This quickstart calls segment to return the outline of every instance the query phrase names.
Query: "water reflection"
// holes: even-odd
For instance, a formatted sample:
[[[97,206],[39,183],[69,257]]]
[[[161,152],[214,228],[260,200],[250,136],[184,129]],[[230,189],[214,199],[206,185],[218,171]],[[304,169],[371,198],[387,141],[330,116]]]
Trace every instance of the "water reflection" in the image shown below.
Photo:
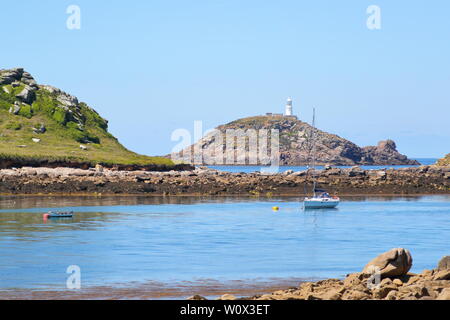
[[[413,273],[434,267],[439,258],[446,254],[450,227],[448,216],[450,209],[450,196],[390,197],[347,197],[335,210],[301,210],[300,197],[254,198],[224,197],[146,197],[142,196],[74,197],[0,197],[0,288],[65,289],[67,265],[78,264],[83,270],[83,284],[87,287],[110,287],[117,283],[126,283],[135,286],[134,282],[157,281],[165,284],[200,279],[230,280],[281,278],[317,278],[338,277],[357,271],[376,255],[394,247],[410,248],[414,258]],[[75,218],[67,220],[51,220],[43,224],[42,213],[51,209],[75,211]],[[281,209],[275,212],[271,209],[276,205]]]
[[[184,204],[195,203],[209,198],[207,197],[196,196],[183,197],[145,196],[124,196],[119,196],[0,196],[0,209],[40,208],[55,207],[93,206],[107,206],[130,205],[164,204]],[[227,199],[226,197],[221,199]]]
[[[271,202],[273,201],[290,202],[294,201],[301,202],[304,197],[295,197],[291,196],[283,197],[263,197],[221,196],[145,196],[141,195],[133,196],[35,196],[28,196],[0,196],[0,212],[9,209],[50,208],[58,208],[84,206],[114,206],[137,205],[181,204],[186,204],[228,202],[243,202],[264,201]],[[371,196],[360,195],[358,196],[340,196],[345,201],[418,201],[431,197],[429,196],[418,196],[414,195],[408,196],[403,195],[381,196]],[[440,197],[444,199],[449,197],[447,194],[440,196],[430,196],[434,198]]]
[[[229,197],[193,196],[82,196],[65,197],[56,196],[0,196],[0,234],[26,239],[32,232],[51,232],[57,230],[93,230],[120,219],[120,215],[127,214],[131,211],[129,206],[166,205],[187,205],[211,203],[231,203],[276,202],[299,202],[299,207],[285,207],[277,214],[302,212],[303,210],[301,206],[302,197],[277,197],[273,198],[261,197]],[[413,202],[424,201],[428,199],[449,200],[450,196],[354,196],[342,197],[344,202],[379,202],[400,201]],[[63,219],[50,219],[45,222],[42,215],[53,208],[61,210],[72,210],[76,212],[73,218]],[[339,207],[330,209],[312,209],[304,211],[307,216],[312,218],[311,223],[317,227],[317,217],[327,213],[339,212]],[[186,210],[179,212],[166,212],[164,217],[189,214]],[[157,212],[142,210],[139,214],[153,215],[157,218],[162,216]]]
[[[81,288],[81,290],[32,290],[18,289],[0,290],[0,299],[55,300],[97,300],[120,299],[124,300],[163,299],[185,299],[195,294],[198,294],[209,299],[214,299],[224,294],[232,294],[238,296],[247,297],[283,289],[295,286],[302,282],[321,280],[313,278],[290,278],[284,279],[276,278],[259,280],[257,279],[245,280],[223,281],[218,281],[214,279],[201,279],[194,281],[188,281],[169,283],[154,281],[148,281],[143,283],[135,282],[121,284],[119,283],[112,286],[102,286],[86,288]]]
[[[72,230],[78,230],[82,229],[87,230],[94,230],[105,223],[112,222],[119,213],[91,212],[76,213],[73,218],[55,219],[49,219],[45,222],[40,212],[33,213],[15,212],[5,212],[0,214],[0,236],[6,235],[11,237],[15,237],[19,240],[29,238],[32,233],[45,233],[57,231]]]

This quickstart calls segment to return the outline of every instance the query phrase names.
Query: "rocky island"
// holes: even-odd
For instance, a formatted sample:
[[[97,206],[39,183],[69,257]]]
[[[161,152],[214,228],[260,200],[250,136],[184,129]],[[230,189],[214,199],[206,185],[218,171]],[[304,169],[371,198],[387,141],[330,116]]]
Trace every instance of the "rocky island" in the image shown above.
[[[265,115],[240,119],[217,127],[216,130],[226,137],[228,132],[235,133],[230,139],[247,139],[250,131],[256,132],[266,129],[270,136],[271,130],[277,130],[279,135],[279,165],[294,166],[307,165],[311,163],[311,135],[315,134],[316,146],[316,156],[317,164],[346,165],[418,165],[418,161],[410,159],[398,152],[395,142],[391,140],[380,141],[377,146],[360,147],[350,141],[336,135],[314,128],[307,123],[299,120],[294,116],[272,115]],[[222,150],[225,156],[230,152],[235,152],[235,150],[227,150],[227,139],[223,138],[219,140],[215,134],[208,134],[195,144],[182,150],[178,156],[182,159],[187,153],[190,162],[199,165],[212,165],[201,158],[193,156],[196,149],[205,152],[214,152],[213,150]],[[252,151],[247,142],[245,146],[248,159],[257,159],[261,142],[259,139],[258,148]],[[245,163],[252,165],[260,165],[261,161],[257,163]]]

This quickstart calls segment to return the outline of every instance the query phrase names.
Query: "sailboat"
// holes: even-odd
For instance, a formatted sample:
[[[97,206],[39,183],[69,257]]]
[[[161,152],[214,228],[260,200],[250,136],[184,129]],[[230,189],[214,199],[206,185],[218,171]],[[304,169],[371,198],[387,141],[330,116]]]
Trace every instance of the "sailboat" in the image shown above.
[[[313,125],[312,136],[312,163],[313,175],[312,173],[313,179],[313,197],[305,197],[303,204],[304,209],[314,209],[331,208],[335,208],[339,205],[340,201],[339,197],[334,196],[330,196],[326,190],[316,188],[316,178],[315,174],[316,156],[316,141],[315,114],[315,107],[313,110],[313,120],[312,127]]]

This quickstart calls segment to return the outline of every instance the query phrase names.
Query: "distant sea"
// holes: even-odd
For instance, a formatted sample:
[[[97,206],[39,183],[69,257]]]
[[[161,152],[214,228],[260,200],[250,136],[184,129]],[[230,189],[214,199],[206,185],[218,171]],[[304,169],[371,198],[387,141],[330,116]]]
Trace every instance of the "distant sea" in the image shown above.
[[[222,171],[229,172],[234,172],[241,173],[239,172],[247,173],[259,171],[267,169],[267,171],[269,167],[259,166],[207,166],[210,168]],[[386,168],[387,169],[391,168],[396,169],[408,167],[417,167],[413,165],[392,165],[390,166],[359,166],[362,168],[367,170],[374,169],[372,170],[382,169]],[[299,171],[305,170],[309,167],[305,166],[280,166],[278,171],[283,172],[288,170]],[[438,159],[436,158],[412,158],[417,161],[423,165],[431,165],[436,163]],[[353,166],[333,166],[339,168],[350,168]],[[317,166],[317,169],[323,169],[323,166]]]

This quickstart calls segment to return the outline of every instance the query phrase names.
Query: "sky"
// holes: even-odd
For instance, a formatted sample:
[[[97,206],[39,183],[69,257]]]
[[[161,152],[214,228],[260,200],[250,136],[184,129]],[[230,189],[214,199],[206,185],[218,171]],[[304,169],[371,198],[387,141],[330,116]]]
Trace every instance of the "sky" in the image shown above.
[[[202,120],[204,130],[244,117],[284,111],[285,100],[292,96],[295,114],[302,120],[311,122],[312,108],[316,108],[318,128],[350,140],[361,146],[376,145],[379,140],[394,139],[399,151],[411,157],[441,157],[450,151],[450,2],[446,0],[421,1],[407,0],[278,1],[234,0],[148,1],[23,0],[4,2],[0,13],[1,35],[0,68],[24,67],[41,84],[50,84],[78,97],[95,109],[109,121],[109,130],[130,150],[149,155],[169,154],[178,142],[170,139],[176,129],[194,130],[194,121]],[[380,29],[369,29],[367,7],[375,4],[380,10]],[[75,4],[80,10],[80,29],[69,29],[66,22],[71,17],[66,8]]]

